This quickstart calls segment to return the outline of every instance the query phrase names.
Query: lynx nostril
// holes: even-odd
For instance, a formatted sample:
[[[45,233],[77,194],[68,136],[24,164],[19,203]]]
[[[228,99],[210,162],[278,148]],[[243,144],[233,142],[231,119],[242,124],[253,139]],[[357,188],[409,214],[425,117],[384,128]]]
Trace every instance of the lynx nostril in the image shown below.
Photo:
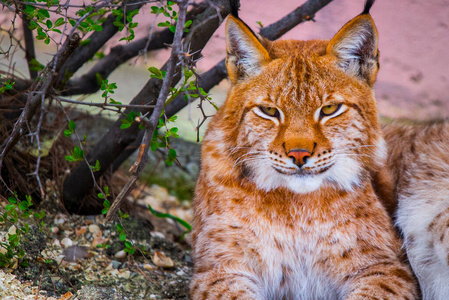
[[[293,159],[294,163],[300,167],[305,164],[310,157],[311,157],[311,153],[307,150],[301,149],[295,149],[288,152],[287,155]]]

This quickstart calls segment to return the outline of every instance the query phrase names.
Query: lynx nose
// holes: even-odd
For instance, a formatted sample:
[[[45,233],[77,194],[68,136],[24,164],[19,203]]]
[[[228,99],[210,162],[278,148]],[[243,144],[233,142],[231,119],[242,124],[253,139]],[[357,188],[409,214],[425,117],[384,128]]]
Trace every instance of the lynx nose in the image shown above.
[[[288,157],[294,158],[293,159],[294,163],[300,167],[306,163],[309,157],[310,158],[311,156],[311,152],[307,150],[301,149],[293,149],[287,153]]]

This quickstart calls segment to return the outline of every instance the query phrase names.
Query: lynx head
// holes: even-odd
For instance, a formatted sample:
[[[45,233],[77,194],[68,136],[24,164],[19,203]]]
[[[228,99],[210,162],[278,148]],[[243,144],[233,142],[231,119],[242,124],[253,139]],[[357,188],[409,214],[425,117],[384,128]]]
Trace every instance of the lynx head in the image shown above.
[[[235,15],[229,16],[226,24],[227,44],[227,67],[232,86],[225,103],[213,121],[206,137],[206,142],[221,143],[220,149],[233,161],[233,168],[255,183],[257,187],[266,191],[278,188],[287,188],[297,193],[308,193],[324,187],[332,187],[339,190],[350,190],[359,185],[368,172],[378,168],[383,164],[385,153],[384,142],[381,135],[374,96],[372,87],[375,81],[378,68],[377,30],[369,13],[369,3],[363,13],[350,21],[329,41],[302,41],[288,40],[271,42],[254,33]]]

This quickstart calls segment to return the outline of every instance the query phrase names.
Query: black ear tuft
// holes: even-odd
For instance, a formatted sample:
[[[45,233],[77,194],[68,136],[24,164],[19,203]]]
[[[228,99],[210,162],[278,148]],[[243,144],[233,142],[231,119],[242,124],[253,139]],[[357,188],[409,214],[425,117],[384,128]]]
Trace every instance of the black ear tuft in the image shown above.
[[[366,0],[363,12],[361,13],[364,14],[369,14],[369,10],[370,10],[375,1],[376,0]]]
[[[240,0],[230,0],[231,11],[231,15],[232,15],[237,18],[238,18],[238,12],[240,5]]]

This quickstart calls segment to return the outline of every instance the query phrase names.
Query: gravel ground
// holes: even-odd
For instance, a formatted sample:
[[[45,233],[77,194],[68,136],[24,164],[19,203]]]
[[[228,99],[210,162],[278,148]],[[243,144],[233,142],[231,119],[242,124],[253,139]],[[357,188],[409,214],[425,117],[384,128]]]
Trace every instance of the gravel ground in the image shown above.
[[[123,251],[125,247],[116,228],[116,223],[104,223],[104,216],[69,216],[47,210],[46,214],[44,230],[40,231],[37,226],[31,225],[30,232],[20,244],[25,251],[25,257],[29,259],[29,266],[23,268],[17,263],[6,269],[0,269],[0,299],[188,299],[188,284],[192,271],[192,264],[186,238],[181,244],[173,241],[182,231],[177,225],[164,219],[150,219],[156,229],[152,230],[146,219],[131,217],[120,221],[126,233],[126,238],[134,244],[136,251],[134,255],[130,255]],[[187,221],[191,221],[191,210],[186,203],[180,204],[175,197],[169,195],[164,188],[153,186],[136,192],[132,201],[141,206],[151,204],[156,210],[177,215]],[[21,227],[20,223],[15,225],[0,223],[0,240],[4,242],[8,234]],[[108,248],[96,247],[104,243]]]

